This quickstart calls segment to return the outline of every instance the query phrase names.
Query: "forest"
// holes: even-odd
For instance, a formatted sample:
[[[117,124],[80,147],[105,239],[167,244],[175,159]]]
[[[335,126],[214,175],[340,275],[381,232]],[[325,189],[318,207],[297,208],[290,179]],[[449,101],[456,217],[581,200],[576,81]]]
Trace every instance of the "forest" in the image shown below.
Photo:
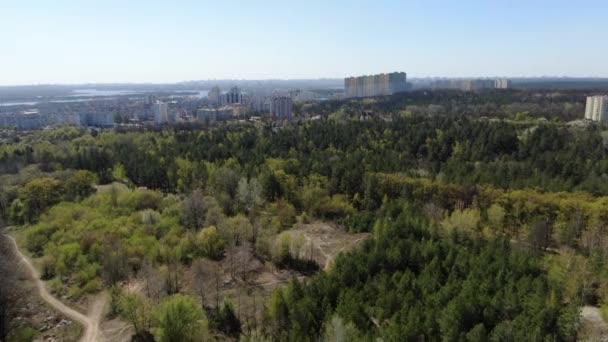
[[[36,261],[42,277],[54,294],[74,302],[104,291],[110,296],[109,315],[130,323],[134,341],[269,340],[273,341],[428,340],[460,341],[577,340],[581,306],[598,305],[608,315],[608,276],[605,262],[608,250],[608,165],[605,126],[568,123],[582,107],[582,91],[562,93],[514,91],[478,93],[422,92],[383,98],[303,104],[299,115],[320,114],[319,120],[303,120],[278,128],[266,123],[233,122],[206,128],[168,128],[162,131],[81,129],[72,127],[5,134],[0,149],[0,220]],[[331,264],[320,265],[314,257],[315,245],[302,231],[314,222],[330,222],[349,234],[367,234],[358,247],[340,253]],[[261,270],[280,279],[256,298]],[[12,315],[0,316],[8,337]],[[140,284],[140,291],[127,291],[130,283]],[[245,296],[253,300],[253,307],[243,304]]]

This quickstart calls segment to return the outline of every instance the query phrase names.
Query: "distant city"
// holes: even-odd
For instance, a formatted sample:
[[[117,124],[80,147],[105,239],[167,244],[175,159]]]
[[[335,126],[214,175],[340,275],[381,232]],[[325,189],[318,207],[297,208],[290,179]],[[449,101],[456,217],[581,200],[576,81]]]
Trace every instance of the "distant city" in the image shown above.
[[[162,85],[147,84],[55,85],[0,87],[0,127],[24,130],[39,129],[49,126],[66,125],[105,128],[117,126],[165,125],[194,123],[212,126],[218,122],[235,120],[268,121],[280,126],[293,120],[298,104],[309,102],[343,100],[391,95],[418,90],[453,90],[467,92],[516,89],[590,89],[590,95],[597,95],[600,90],[608,91],[608,79],[562,78],[420,78],[408,79],[405,71],[380,74],[355,76],[342,79],[298,80],[270,80],[260,81],[238,80],[193,81]],[[608,95],[587,97],[585,113],[580,116],[592,121],[608,121]],[[298,113],[299,118],[305,117],[307,113]]]

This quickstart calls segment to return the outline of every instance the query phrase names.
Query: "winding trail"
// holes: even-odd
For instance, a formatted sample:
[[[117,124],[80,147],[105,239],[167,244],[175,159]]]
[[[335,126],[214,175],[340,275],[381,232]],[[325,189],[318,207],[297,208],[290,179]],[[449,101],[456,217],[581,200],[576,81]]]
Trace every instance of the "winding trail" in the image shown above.
[[[99,327],[103,314],[103,310],[105,306],[105,295],[95,300],[90,310],[88,317],[78,311],[67,306],[57,298],[50,293],[41,279],[38,271],[34,266],[32,262],[27,256],[22,253],[13,237],[5,235],[14,245],[17,256],[23,261],[36,284],[37,289],[40,297],[55,309],[71,319],[77,322],[83,326],[84,332],[80,341],[83,342],[96,342],[100,341],[100,331]]]

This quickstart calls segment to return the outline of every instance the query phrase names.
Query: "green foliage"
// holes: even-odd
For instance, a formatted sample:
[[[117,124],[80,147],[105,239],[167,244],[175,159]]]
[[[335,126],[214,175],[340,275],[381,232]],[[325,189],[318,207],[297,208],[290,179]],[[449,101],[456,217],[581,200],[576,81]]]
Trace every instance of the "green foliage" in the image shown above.
[[[34,340],[34,339],[37,335],[37,331],[32,328],[28,326],[20,326],[22,327],[17,327],[8,337],[8,338],[7,342],[30,342]]]
[[[479,210],[475,209],[466,209],[462,210],[454,210],[442,223],[443,228],[448,232],[459,231],[463,231],[471,233],[478,233],[478,229],[480,221],[480,215]]]
[[[74,173],[64,184],[65,190],[65,196],[71,200],[78,200],[83,199],[87,197],[95,191],[93,185],[98,182],[96,175],[89,171],[83,170],[79,170]]]
[[[354,325],[350,322],[345,323],[341,317],[337,315],[333,315],[330,321],[326,322],[325,326],[322,340],[328,342],[341,342],[356,341],[361,338],[360,333]]]
[[[234,338],[238,338],[241,333],[241,323],[237,317],[233,305],[228,301],[224,301],[220,309],[216,311],[216,315],[212,317],[211,321],[210,323],[217,329],[225,334]]]
[[[139,294],[121,294],[118,300],[118,311],[132,326],[134,331],[134,335],[143,335],[149,332],[152,326],[152,321],[155,313],[154,312],[153,305],[149,299]],[[164,312],[160,315],[168,315],[170,316],[175,314],[166,302],[163,307]],[[174,317],[163,317],[163,319],[171,321],[164,324],[175,324],[173,321]]]
[[[487,335],[492,339],[511,338],[518,340],[529,340],[549,338],[567,338],[558,328],[572,323],[573,316],[565,314],[558,291],[554,290],[535,259],[524,252],[512,249],[507,240],[497,239],[487,242],[473,237],[455,242],[433,234],[412,210],[397,210],[398,206],[388,205],[387,216],[376,227],[373,241],[366,243],[363,249],[338,258],[332,271],[318,275],[304,285],[293,281],[285,290],[273,292],[266,313],[268,334],[277,340],[309,340],[321,335],[334,313],[340,316],[345,324],[351,324],[364,335],[380,337],[385,340],[395,340],[442,337],[447,340],[484,340]],[[519,298],[526,298],[525,304]]]
[[[211,226],[201,230],[197,237],[197,243],[199,247],[200,255],[210,258],[214,259],[218,259],[222,257],[224,252],[224,242],[219,235],[215,226]]]
[[[28,222],[32,222],[46,209],[54,204],[58,203],[61,198],[62,192],[62,185],[60,181],[53,178],[42,178],[33,180],[28,183],[22,188],[20,196],[23,203],[23,215]]]
[[[175,295],[165,299],[159,308],[157,319],[158,323],[155,334],[158,336],[159,341],[164,342],[197,342],[203,340],[208,333],[206,330],[206,322],[205,317],[199,305],[190,297],[182,295]]]
[[[298,237],[285,230],[310,218],[336,220],[352,231],[373,231],[375,239],[360,250],[337,259],[334,271],[317,276],[305,285],[294,282],[271,297],[266,314],[266,331],[275,340],[359,339],[408,340],[564,340],[573,339],[577,304],[591,299],[605,287],[606,269],[605,227],[608,223],[608,196],[608,152],[599,127],[578,128],[561,123],[579,115],[584,94],[510,91],[473,94],[454,92],[417,92],[385,98],[307,104],[306,111],[332,117],[280,128],[225,125],[204,131],[187,128],[154,132],[103,132],[94,134],[72,128],[27,133],[0,147],[0,219],[18,225],[29,223],[24,232],[27,249],[40,257],[44,276],[57,293],[77,296],[139,274],[146,263],[159,264],[161,282],[170,293],[180,292],[182,265],[199,256],[222,259],[225,248],[253,242],[257,256],[305,273],[317,269],[317,264],[299,258]],[[543,252],[567,246],[571,251],[543,258],[546,274],[538,264]],[[93,188],[94,183],[106,184],[115,179],[137,190],[117,186]],[[400,201],[406,200],[413,209],[405,215]],[[439,226],[450,232],[451,240],[436,231]],[[423,211],[432,227],[418,219]],[[369,120],[358,120],[362,113],[371,113]],[[520,251],[520,247],[535,251],[535,255]],[[549,122],[536,120],[545,115]],[[608,296],[599,293],[602,303]]]

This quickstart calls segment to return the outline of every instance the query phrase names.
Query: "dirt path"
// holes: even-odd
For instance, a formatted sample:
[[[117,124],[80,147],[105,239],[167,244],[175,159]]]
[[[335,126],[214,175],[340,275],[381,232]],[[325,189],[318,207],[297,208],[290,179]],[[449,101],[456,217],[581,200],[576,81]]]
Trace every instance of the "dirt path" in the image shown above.
[[[23,261],[36,284],[37,289],[41,298],[48,303],[52,307],[66,316],[82,325],[85,330],[81,339],[82,342],[96,342],[100,341],[100,336],[99,326],[102,318],[106,300],[105,296],[101,296],[95,300],[91,307],[87,316],[69,307],[62,302],[50,293],[41,279],[39,273],[29,258],[21,252],[14,238],[10,236],[6,235],[13,244],[18,257]]]
[[[600,311],[599,308],[591,306],[586,306],[582,308],[581,317],[581,327],[580,331],[581,333],[580,340],[585,341],[594,341],[592,342],[608,341],[608,324],[604,320]]]

